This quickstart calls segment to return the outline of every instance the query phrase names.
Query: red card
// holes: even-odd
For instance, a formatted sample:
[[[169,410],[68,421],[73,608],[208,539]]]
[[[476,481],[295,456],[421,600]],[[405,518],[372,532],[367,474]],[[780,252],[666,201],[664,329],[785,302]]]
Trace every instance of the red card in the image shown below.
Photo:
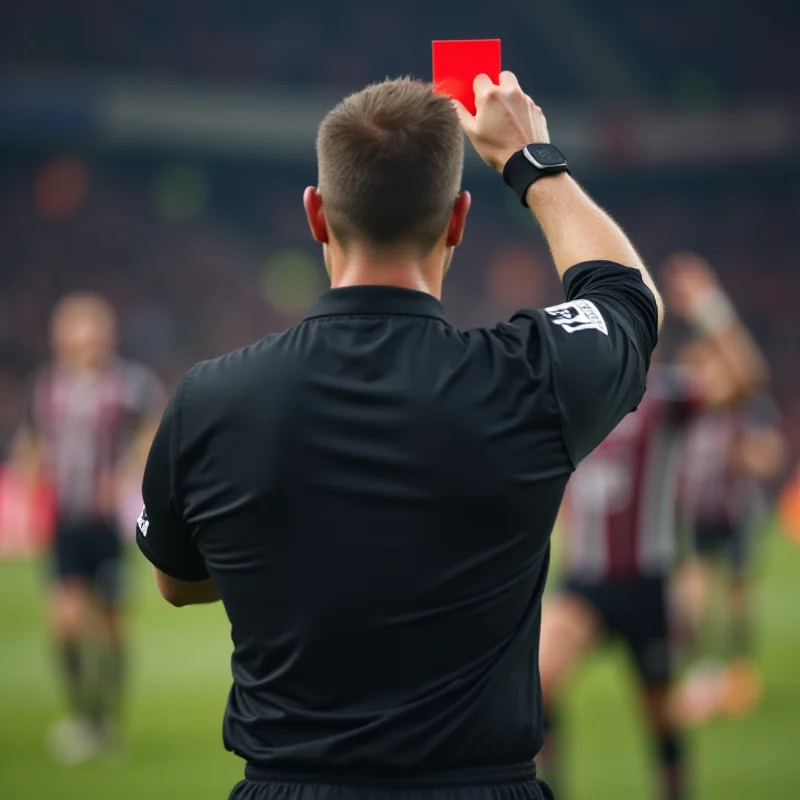
[[[433,68],[433,83],[436,91],[458,100],[465,106],[470,113],[475,114],[475,105],[473,83],[476,76],[483,73],[488,75],[494,83],[498,84],[501,67],[501,41],[497,38],[483,40],[448,40],[432,42]]]

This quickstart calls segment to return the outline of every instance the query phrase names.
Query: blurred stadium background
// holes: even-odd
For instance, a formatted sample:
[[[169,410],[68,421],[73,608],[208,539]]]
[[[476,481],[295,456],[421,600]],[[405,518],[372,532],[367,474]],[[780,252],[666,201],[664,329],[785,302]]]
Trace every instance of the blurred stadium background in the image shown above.
[[[211,0],[27,0],[0,8],[0,455],[7,453],[33,367],[47,355],[47,320],[54,301],[68,290],[90,288],[108,296],[121,316],[124,352],[150,364],[171,387],[192,362],[219,354],[294,322],[325,286],[325,273],[301,212],[301,189],[315,180],[314,140],[317,121],[341,95],[388,75],[430,76],[430,39],[501,37],[504,63],[545,109],[554,140],[571,158],[575,174],[626,228],[652,267],[677,249],[695,249],[710,259],[769,357],[794,462],[800,451],[800,236],[800,7],[778,0],[734,4],[713,0],[675,0],[668,4],[622,0],[492,4],[441,2],[298,4]],[[0,799],[223,797],[242,770],[221,748],[220,724],[227,683],[226,620],[218,607],[177,614],[159,603],[140,560],[132,558],[134,688],[128,747],[118,761],[65,770],[46,761],[42,736],[60,709],[44,631],[42,570],[34,555],[45,532],[10,480],[0,481],[0,649]],[[754,718],[716,723],[694,734],[697,794],[701,799],[800,798],[800,770],[795,753],[800,732],[800,550],[777,526],[763,537],[759,576],[760,657],[767,696]],[[471,159],[464,180],[476,200],[467,236],[445,288],[445,309],[458,325],[492,324],[523,302],[532,306],[558,300],[558,288],[534,224],[491,172]],[[587,669],[572,702],[570,798],[648,797],[647,751],[624,663],[614,651]]]

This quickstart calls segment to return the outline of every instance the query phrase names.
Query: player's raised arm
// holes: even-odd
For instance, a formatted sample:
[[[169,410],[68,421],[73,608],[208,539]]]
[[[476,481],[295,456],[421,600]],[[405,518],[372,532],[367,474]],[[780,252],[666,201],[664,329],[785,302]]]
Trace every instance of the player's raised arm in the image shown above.
[[[529,207],[539,223],[550,248],[559,277],[575,264],[591,261],[613,262],[638,270],[654,297],[658,308],[659,326],[663,318],[663,304],[658,291],[640,257],[624,232],[581,188],[570,176],[564,156],[551,145],[546,120],[542,111],[522,89],[513,73],[502,72],[498,86],[483,74],[475,79],[476,116],[472,115],[456,101],[456,107],[465,132],[484,161],[502,174],[507,183],[517,192],[523,204]]]
[[[733,305],[710,266],[703,258],[693,253],[681,253],[673,256],[665,263],[665,275],[667,298],[670,311],[686,320],[715,349],[725,366],[731,379],[731,389],[730,396],[718,399],[720,403],[728,403],[753,394],[765,386],[769,379],[769,370],[764,357],[755,341],[739,317]]]

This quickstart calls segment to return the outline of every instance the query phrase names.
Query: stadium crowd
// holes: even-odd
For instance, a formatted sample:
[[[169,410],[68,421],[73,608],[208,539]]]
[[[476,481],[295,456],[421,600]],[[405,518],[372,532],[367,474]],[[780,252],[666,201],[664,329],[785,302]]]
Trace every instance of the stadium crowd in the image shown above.
[[[0,10],[0,65],[15,71],[76,70],[87,77],[120,74],[327,93],[344,92],[387,74],[428,73],[430,37],[501,36],[505,63],[514,64],[524,83],[533,83],[543,106],[625,103],[725,106],[756,100],[761,104],[795,97],[800,79],[788,5],[765,0],[756,16],[734,7],[720,17],[716,2],[680,0],[667,8],[616,0],[600,8],[587,0],[550,13],[543,26],[526,3],[511,4],[500,19],[491,5],[430,4],[415,0],[396,6],[354,0],[345,8],[318,3],[302,6],[242,2],[231,5],[208,0],[167,0],[106,4],[33,0]],[[0,455],[14,426],[27,373],[46,352],[45,319],[57,296],[77,286],[90,286],[108,295],[122,314],[125,349],[153,364],[171,384],[187,365],[292,322],[325,282],[301,213],[296,187],[314,176],[294,174],[275,164],[207,164],[170,182],[163,164],[92,156],[94,163],[78,163],[78,176],[51,154],[10,147],[0,166],[2,268],[0,282]],[[800,255],[794,229],[800,196],[790,177],[707,173],[640,178],[635,185],[599,178],[590,185],[643,245],[648,262],[655,266],[675,248],[698,249],[715,264],[771,359],[791,442],[800,447],[800,378],[795,374],[792,346],[798,335],[792,316],[800,298],[793,271]],[[521,293],[535,303],[558,296],[541,242],[531,249],[530,221],[497,192],[495,205],[480,198],[472,216],[469,249],[458,258],[458,278],[448,288],[448,312],[461,325],[487,323],[513,310]],[[568,24],[571,34],[559,49],[548,46],[547,29]],[[613,77],[636,75],[642,92],[632,98]],[[748,58],[737,56],[735,32],[747,22]],[[604,47],[622,70],[605,69]]]
[[[0,48],[2,63],[16,67],[97,69],[203,80],[208,79],[330,90],[348,90],[381,77],[402,74],[429,63],[429,38],[502,37],[506,60],[537,84],[537,96],[543,104],[597,100],[593,77],[603,64],[592,43],[594,29],[634,69],[645,94],[663,101],[712,103],[756,98],[761,102],[795,94],[800,86],[791,4],[765,0],[754,15],[744,5],[727,7],[723,15],[714,0],[679,0],[668,5],[615,0],[602,4],[580,0],[567,9],[548,9],[546,19],[539,18],[531,4],[507,3],[501,16],[492,4],[430,3],[420,0],[391,4],[353,0],[345,5],[316,2],[299,5],[251,2],[221,3],[210,0],[126,0],[108,5],[85,0],[64,4],[54,0],[33,0],[7,5],[0,13]],[[746,59],[739,53],[739,34],[746,25],[748,50]],[[573,33],[568,39],[552,35],[566,24]],[[613,79],[607,89],[613,95]]]
[[[790,455],[779,477],[796,476],[777,506],[788,538],[800,542],[800,372],[797,368],[800,243],[800,162],[790,156],[751,164],[722,146],[724,167],[687,135],[683,166],[659,167],[653,159],[670,134],[662,130],[632,157],[635,124],[689,109],[709,110],[717,132],[738,110],[756,111],[757,124],[742,137],[771,140],[774,108],[790,116],[800,90],[800,49],[796,48],[797,10],[778,0],[725,8],[712,0],[675,0],[670,4],[578,0],[541,9],[528,3],[490,4],[408,1],[399,5],[352,0],[344,7],[315,1],[298,6],[240,0],[120,0],[115,4],[30,0],[0,9],[0,107],[15,111],[0,126],[6,146],[0,156],[0,561],[40,552],[52,538],[54,500],[44,483],[33,495],[19,466],[25,409],[33,409],[33,373],[52,356],[50,322],[60,297],[86,289],[108,300],[119,325],[122,355],[150,366],[170,393],[188,367],[296,323],[328,284],[319,251],[309,232],[301,203],[302,187],[315,181],[310,151],[306,165],[282,163],[266,146],[260,156],[213,148],[201,157],[189,142],[170,139],[172,118],[158,119],[157,135],[127,141],[108,121],[137,91],[102,94],[118,76],[149,98],[176,81],[202,98],[212,83],[251,98],[276,89],[321,101],[389,75],[430,73],[430,38],[502,37],[504,64],[512,66],[545,109],[564,113],[605,146],[571,162],[575,176],[621,224],[660,283],[667,287],[665,260],[677,251],[695,251],[708,259],[742,319],[766,357]],[[521,307],[560,303],[564,296],[535,223],[494,174],[468,170],[464,184],[474,195],[467,234],[445,285],[444,303],[448,318],[460,328],[493,324]],[[701,695],[710,696],[710,676],[723,686],[715,645],[703,639],[710,604],[705,597],[682,619],[680,669],[705,681]],[[64,74],[67,91],[52,88],[51,131],[25,95],[26,78]],[[124,476],[118,512],[126,536],[141,508],[139,472]],[[663,329],[660,356],[686,358],[690,330],[673,315]],[[551,736],[540,762],[557,782],[560,756]],[[604,110],[631,114],[610,114],[606,137],[585,122]],[[730,453],[714,445],[708,460],[727,468]],[[567,642],[551,627],[550,654]],[[599,482],[614,475],[600,452]],[[668,480],[653,481],[669,504]],[[626,162],[623,170],[606,158],[609,150]],[[743,618],[749,613],[749,595],[741,591]],[[569,536],[569,520],[563,517],[561,540]],[[603,544],[619,537],[610,524]]]
[[[306,228],[297,187],[311,177],[244,163],[202,165],[191,182],[174,181],[175,170],[158,163],[99,159],[92,163],[53,160],[40,154],[18,155],[6,165],[0,187],[0,237],[4,266],[0,276],[0,439],[5,446],[17,421],[28,374],[47,353],[47,319],[55,299],[69,290],[91,287],[108,297],[121,315],[124,351],[153,365],[169,385],[192,363],[228,350],[296,321],[326,283],[322,266]],[[800,213],[800,190],[777,178],[740,185],[736,178],[716,175],[678,184],[651,177],[649,186],[597,178],[589,186],[629,230],[654,268],[674,250],[683,248],[701,251],[715,266],[771,361],[776,391],[784,409],[786,432],[795,450],[800,446],[800,384],[795,349],[800,334],[795,310],[800,304],[800,286],[795,278],[800,251],[794,224]],[[546,266],[546,251],[528,219],[489,185],[477,192],[468,247],[460,252],[445,296],[448,313],[461,326],[492,323],[512,313],[523,296],[531,305],[558,300],[558,289]],[[69,164],[83,172],[78,193],[70,189]]]

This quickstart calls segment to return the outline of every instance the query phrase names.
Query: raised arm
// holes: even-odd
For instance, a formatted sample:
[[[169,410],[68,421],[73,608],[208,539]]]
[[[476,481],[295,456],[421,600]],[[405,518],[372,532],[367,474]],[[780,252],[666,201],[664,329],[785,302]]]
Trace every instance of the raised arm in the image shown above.
[[[610,216],[599,207],[566,172],[540,177],[529,185],[525,194],[526,203],[537,220],[546,239],[560,277],[575,264],[591,261],[613,262],[638,270],[655,298],[658,309],[659,325],[663,319],[663,303],[652,279],[638,254],[626,235]],[[498,86],[483,74],[475,79],[476,115],[471,115],[461,104],[455,104],[465,132],[484,161],[501,173],[510,159],[527,145],[550,142],[546,120],[541,109],[522,90],[515,76],[509,72],[502,72]]]
[[[764,387],[769,379],[769,370],[764,357],[755,341],[739,317],[733,305],[707,261],[693,253],[679,253],[668,259],[665,265],[665,277],[668,305],[671,312],[681,317],[701,335],[716,350],[731,378],[731,396],[721,399],[725,404],[753,394]]]

